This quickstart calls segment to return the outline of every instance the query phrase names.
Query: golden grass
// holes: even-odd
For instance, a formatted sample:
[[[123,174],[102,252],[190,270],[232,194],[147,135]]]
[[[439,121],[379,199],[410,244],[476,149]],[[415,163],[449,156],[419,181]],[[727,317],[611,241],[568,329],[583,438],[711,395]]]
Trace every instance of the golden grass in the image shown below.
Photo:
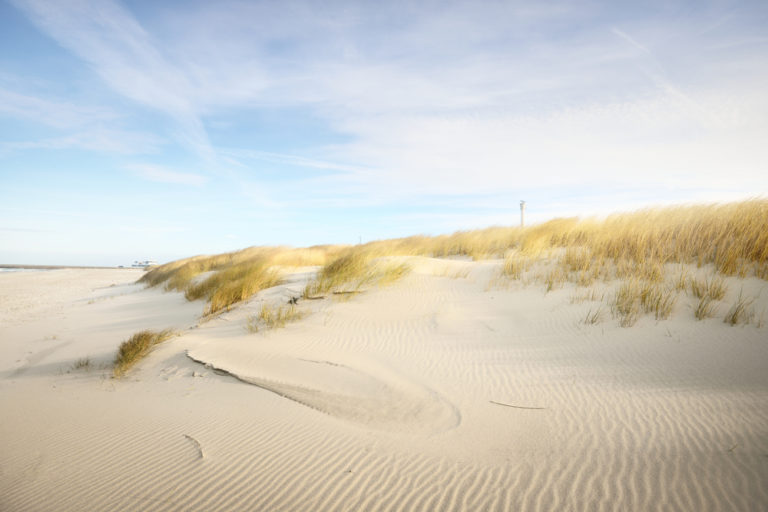
[[[305,316],[305,312],[299,310],[293,305],[275,307],[264,303],[257,315],[252,316],[247,318],[247,327],[250,332],[259,332],[261,325],[267,329],[283,328],[287,323],[299,320]]]
[[[722,277],[718,276],[711,276],[710,278],[698,279],[691,278],[689,281],[689,291],[697,298],[708,297],[713,300],[721,300],[724,298],[727,288]]]
[[[173,335],[173,331],[169,330],[158,331],[145,330],[137,333],[120,345],[113,364],[113,373],[114,377],[121,377],[132,367],[139,361],[149,353],[154,346],[168,339]]]
[[[518,252],[512,252],[505,259],[501,271],[502,275],[512,279],[518,280],[530,269],[533,263],[533,259]]]
[[[577,293],[571,296],[569,300],[571,304],[582,303],[586,301],[596,302],[597,301],[602,301],[604,298],[604,293],[602,293],[597,290],[592,289],[581,293]]]
[[[649,314],[653,313],[656,320],[668,319],[672,312],[677,299],[677,296],[674,289],[665,288],[658,284],[645,282],[640,291],[640,301],[645,313]]]
[[[716,309],[716,305],[711,297],[706,295],[701,297],[694,312],[694,315],[697,320],[702,320],[714,316]]]
[[[401,278],[410,271],[410,267],[404,263],[400,264],[382,261],[375,258],[375,253],[365,246],[360,246],[348,249],[320,269],[315,279],[306,285],[303,296],[309,297],[334,291],[349,292],[355,292],[367,285],[384,285],[389,284]]]
[[[548,292],[561,287],[566,281],[568,276],[561,267],[557,266],[544,273],[544,281],[546,285],[546,289]]]
[[[742,323],[747,324],[754,315],[754,311],[748,309],[753,304],[754,299],[743,297],[741,292],[737,300],[730,309],[724,318],[724,322],[733,325],[741,324]]]
[[[582,322],[587,325],[593,325],[599,323],[602,319],[602,307],[598,307],[598,308],[594,310],[590,309],[585,316]]]
[[[635,279],[623,282],[619,287],[615,293],[611,305],[611,310],[614,316],[618,318],[619,322],[622,327],[630,327],[635,324],[640,314],[641,298],[643,289],[641,284]]]
[[[236,252],[212,256],[198,256],[155,267],[140,280],[152,287],[164,283],[167,289],[183,290],[189,300],[206,298],[210,303],[205,313],[215,313],[249,297],[260,290],[279,283],[277,269],[288,266],[322,266],[316,279],[307,286],[304,294],[313,295],[334,291],[355,291],[364,286],[395,280],[408,271],[406,266],[381,263],[381,256],[423,255],[435,257],[504,258],[501,276],[527,282],[533,279],[543,283],[549,291],[562,287],[566,282],[589,287],[598,279],[608,282],[617,279],[628,283],[628,289],[611,299],[611,310],[625,323],[633,324],[641,312],[665,319],[672,311],[677,295],[667,288],[653,288],[650,284],[669,283],[670,264],[681,264],[671,286],[675,292],[686,290],[701,300],[696,318],[705,317],[716,307],[711,301],[722,300],[727,290],[721,276],[754,276],[768,280],[768,199],[754,199],[735,203],[666,207],[612,215],[602,220],[569,218],[552,220],[532,227],[494,227],[431,237],[420,236],[378,241],[356,246],[317,246],[297,249],[281,247],[253,247]],[[702,280],[692,278],[684,265],[712,266],[716,276]],[[193,285],[197,276],[208,271],[216,272],[203,281]],[[630,290],[646,288],[645,299]],[[540,264],[541,268],[535,274],[529,271]]]

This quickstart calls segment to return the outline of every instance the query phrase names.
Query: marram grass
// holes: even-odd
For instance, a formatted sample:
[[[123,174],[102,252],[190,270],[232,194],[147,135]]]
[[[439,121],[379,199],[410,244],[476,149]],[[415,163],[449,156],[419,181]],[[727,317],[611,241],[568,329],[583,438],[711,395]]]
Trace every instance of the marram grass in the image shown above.
[[[382,263],[381,257],[419,255],[435,257],[504,258],[502,275],[526,283],[535,279],[553,291],[567,282],[589,287],[597,281],[632,282],[633,289],[657,284],[644,299],[627,290],[632,300],[614,298],[612,309],[624,325],[631,325],[641,313],[652,314],[659,320],[671,314],[678,292],[690,293],[704,299],[697,310],[697,318],[705,318],[715,311],[714,301],[721,300],[726,292],[721,276],[753,276],[768,280],[768,199],[754,199],[735,203],[665,207],[612,215],[602,220],[569,218],[552,220],[532,227],[494,227],[437,236],[419,236],[377,241],[355,246],[318,246],[297,249],[281,247],[254,247],[235,252],[211,256],[198,256],[165,264],[148,272],[140,281],[152,286],[164,284],[166,288],[183,291],[189,300],[203,299],[209,302],[205,312],[209,314],[224,310],[279,282],[279,269],[289,266],[320,266],[320,271],[304,292],[310,296],[335,291],[357,291],[363,287],[396,279],[408,271],[406,266]],[[692,278],[685,266],[691,264],[701,267],[710,265],[716,274],[702,281]],[[679,270],[675,276],[670,275],[674,263]],[[205,279],[198,278],[203,272],[213,272]],[[670,276],[675,293],[669,290]]]
[[[173,334],[172,330],[155,331],[149,330],[144,330],[136,333],[120,345],[113,364],[113,373],[114,377],[121,377],[131,368],[148,354],[154,346],[170,338]]]

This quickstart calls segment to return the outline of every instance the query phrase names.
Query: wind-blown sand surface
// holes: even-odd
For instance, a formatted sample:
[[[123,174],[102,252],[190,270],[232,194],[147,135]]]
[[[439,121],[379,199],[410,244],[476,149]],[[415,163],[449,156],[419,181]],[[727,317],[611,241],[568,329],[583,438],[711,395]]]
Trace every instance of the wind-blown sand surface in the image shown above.
[[[492,286],[501,262],[467,262],[410,258],[414,271],[394,286],[367,291],[349,300],[299,301],[308,316],[282,329],[250,333],[245,322],[265,302],[281,303],[299,294],[312,271],[298,269],[287,282],[212,320],[199,322],[203,302],[187,302],[182,295],[132,284],[142,274],[133,270],[58,270],[0,275],[0,510],[767,510],[768,499],[768,329],[751,325],[730,327],[721,320],[739,290],[758,297],[757,312],[768,306],[764,280],[728,278],[729,292],[716,317],[696,322],[689,303],[680,300],[671,319],[658,322],[647,316],[625,329],[606,312],[601,322],[587,326],[581,321],[598,303],[571,303],[574,287],[545,293],[538,285]],[[111,363],[118,345],[137,330],[175,328],[181,334],[160,345],[123,379],[111,379]],[[88,357],[89,365],[77,369],[77,360]]]

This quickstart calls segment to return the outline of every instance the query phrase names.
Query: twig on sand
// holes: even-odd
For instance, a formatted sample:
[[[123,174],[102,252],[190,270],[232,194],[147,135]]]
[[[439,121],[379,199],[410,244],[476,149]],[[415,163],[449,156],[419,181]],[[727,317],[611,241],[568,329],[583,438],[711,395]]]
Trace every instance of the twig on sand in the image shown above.
[[[345,290],[343,291],[333,291],[333,294],[336,295],[340,295],[355,294],[362,293],[362,291],[358,290],[351,290],[347,291]]]
[[[498,402],[491,400],[489,400],[490,403],[502,406],[519,409],[534,410],[543,410],[547,408],[545,407],[534,407],[522,406],[514,405]]]
[[[200,459],[204,459],[204,454],[200,443],[196,439],[189,435],[185,434],[184,433],[184,437],[192,441],[195,445],[198,450],[200,458]]]

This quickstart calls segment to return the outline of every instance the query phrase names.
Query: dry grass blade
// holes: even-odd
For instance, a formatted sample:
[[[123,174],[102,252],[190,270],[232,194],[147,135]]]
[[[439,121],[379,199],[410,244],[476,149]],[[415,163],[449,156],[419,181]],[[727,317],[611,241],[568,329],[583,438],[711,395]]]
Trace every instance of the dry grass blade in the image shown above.
[[[592,325],[599,323],[602,319],[602,307],[599,307],[595,310],[590,309],[583,320],[583,324]]]
[[[303,294],[305,298],[311,297],[333,291],[357,291],[365,285],[386,285],[398,280],[410,272],[410,267],[404,263],[394,263],[376,260],[373,254],[364,248],[356,248],[347,251],[326,265],[319,271],[316,279],[307,284]]]
[[[741,292],[737,300],[730,309],[724,318],[724,322],[733,325],[741,324],[742,323],[747,324],[754,315],[754,312],[748,309],[753,303],[755,299],[749,298],[744,298]]]
[[[168,339],[173,335],[173,331],[169,330],[157,331],[145,330],[137,333],[120,345],[114,363],[113,376],[120,377],[124,374],[139,361],[149,353],[154,346]]]
[[[707,297],[713,300],[722,300],[724,297],[727,290],[727,287],[722,277],[718,276],[712,276],[709,278],[699,279],[691,278],[689,281],[689,288],[692,294],[697,298],[702,298]]]
[[[644,283],[641,288],[640,295],[641,303],[645,313],[653,313],[657,320],[667,319],[671,314],[678,296],[673,289],[663,289],[661,285],[650,283]]]
[[[529,270],[532,264],[532,259],[519,253],[512,253],[505,258],[501,272],[503,276],[516,280],[520,279],[525,272]]]
[[[696,319],[701,320],[714,316],[716,306],[713,301],[711,297],[704,295],[706,296],[701,297],[697,306],[694,312]]]
[[[563,270],[560,266],[556,266],[556,267],[552,269],[546,274],[544,279],[546,286],[547,292],[551,291],[562,286],[567,280],[567,276]]]
[[[261,308],[258,314],[247,319],[247,327],[250,332],[258,332],[261,325],[268,329],[283,328],[287,323],[299,320],[306,314],[302,311],[298,310],[294,305],[274,307],[264,303]]]
[[[629,280],[621,284],[614,296],[612,303],[612,311],[614,316],[618,317],[622,327],[630,327],[637,321],[640,311],[641,294],[642,290],[639,283],[634,280]]]

